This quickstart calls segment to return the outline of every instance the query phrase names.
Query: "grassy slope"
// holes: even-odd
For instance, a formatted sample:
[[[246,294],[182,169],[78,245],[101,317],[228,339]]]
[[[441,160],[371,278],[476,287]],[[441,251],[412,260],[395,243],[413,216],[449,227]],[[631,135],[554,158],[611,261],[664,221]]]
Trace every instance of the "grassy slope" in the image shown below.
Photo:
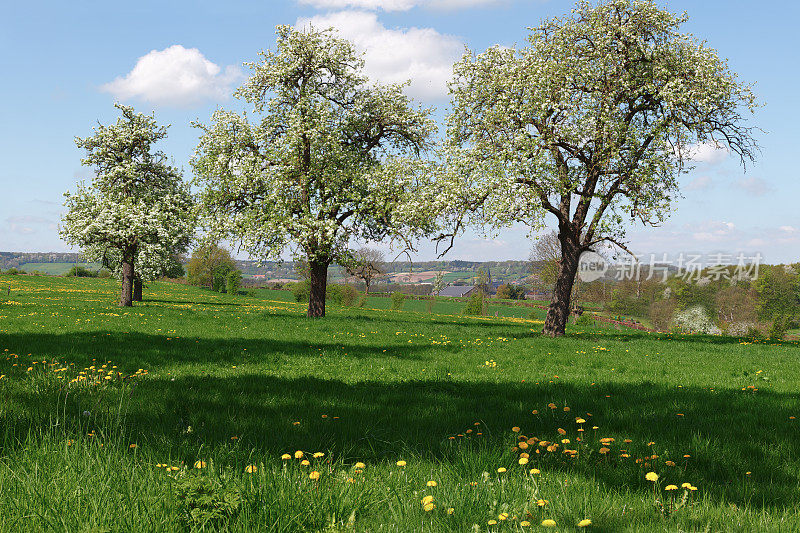
[[[539,336],[540,323],[512,318],[466,318],[451,314],[373,309],[332,309],[325,320],[309,320],[285,292],[262,291],[257,298],[223,296],[180,285],[152,284],[142,305],[123,311],[114,306],[116,283],[110,280],[0,277],[0,474],[0,530],[52,529],[166,530],[184,527],[186,506],[175,487],[210,482],[215,494],[240,495],[233,519],[208,522],[207,526],[244,530],[345,530],[350,521],[357,531],[467,531],[476,523],[483,530],[519,531],[522,519],[536,524],[549,517],[568,529],[588,517],[596,530],[800,530],[800,421],[789,417],[800,416],[800,348],[795,344],[746,344],[734,339],[697,336],[677,338],[604,329],[571,332],[567,338],[554,340]],[[534,454],[527,468],[517,464],[515,425],[526,435],[552,441],[563,438],[555,430],[564,427],[579,458],[569,459],[559,452]],[[654,485],[643,478],[650,470],[660,473],[658,498],[668,502],[665,484],[688,481],[699,487],[687,507],[666,518],[655,509]],[[323,474],[312,482],[295,459],[284,465],[279,454],[296,450],[326,453],[310,466]],[[65,384],[84,370],[90,376],[103,365],[115,375],[97,385]],[[601,436],[617,439],[606,456],[599,453]],[[425,513],[419,499],[432,494],[437,508]],[[157,463],[181,467],[169,476]],[[205,470],[188,469],[199,459],[206,461]],[[353,473],[356,461],[366,462],[364,473]],[[6,303],[5,286],[12,281],[12,300]],[[510,519],[489,526],[504,511]],[[533,465],[543,472],[532,477],[526,470]],[[258,466],[255,474],[244,473],[246,465]]]

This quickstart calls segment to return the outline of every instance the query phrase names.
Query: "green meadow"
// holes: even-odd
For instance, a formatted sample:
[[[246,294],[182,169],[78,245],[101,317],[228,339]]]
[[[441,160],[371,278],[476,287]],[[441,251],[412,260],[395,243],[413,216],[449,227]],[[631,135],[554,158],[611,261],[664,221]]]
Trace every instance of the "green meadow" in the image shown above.
[[[644,531],[799,531],[800,519],[800,345],[723,337],[664,335],[608,328],[572,326],[563,339],[541,337],[541,313],[518,307],[492,306],[487,317],[461,317],[462,302],[407,301],[402,311],[390,310],[389,298],[370,298],[364,308],[330,307],[325,319],[309,319],[288,292],[262,290],[250,296],[228,296],[178,284],[152,283],[145,288],[145,301],[125,310],[117,307],[118,287],[116,280],[0,275],[0,531],[417,531],[492,532],[545,530]]]

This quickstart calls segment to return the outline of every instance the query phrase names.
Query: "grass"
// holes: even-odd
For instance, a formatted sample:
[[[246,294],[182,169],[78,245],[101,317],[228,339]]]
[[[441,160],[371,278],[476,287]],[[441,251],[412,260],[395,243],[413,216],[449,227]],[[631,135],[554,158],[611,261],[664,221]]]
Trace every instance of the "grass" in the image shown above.
[[[97,263],[25,263],[20,266],[19,269],[28,273],[37,272],[53,276],[61,276],[65,274],[75,266],[78,266],[86,268],[90,270],[99,270],[102,266]]]
[[[0,531],[162,531],[179,530],[278,531],[520,531],[537,529],[544,519],[554,519],[559,530],[574,530],[586,518],[596,531],[800,531],[800,397],[800,346],[796,343],[755,343],[724,337],[658,335],[614,329],[570,329],[564,339],[541,338],[541,321],[512,317],[462,318],[454,304],[430,313],[407,302],[403,312],[380,309],[386,298],[371,298],[364,309],[331,308],[325,320],[309,320],[287,292],[259,291],[255,297],[221,295],[181,285],[154,283],[145,290],[145,302],[125,311],[115,306],[117,282],[97,279],[0,276]],[[664,491],[667,484],[692,483],[698,490]],[[422,499],[433,495],[433,508],[426,512]],[[651,471],[660,475],[656,483],[644,479]]]

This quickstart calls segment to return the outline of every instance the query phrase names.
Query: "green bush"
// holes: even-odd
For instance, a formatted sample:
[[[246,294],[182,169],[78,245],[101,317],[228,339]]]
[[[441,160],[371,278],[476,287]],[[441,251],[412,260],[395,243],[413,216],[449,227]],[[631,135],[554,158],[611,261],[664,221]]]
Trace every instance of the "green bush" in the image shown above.
[[[175,478],[174,485],[175,495],[182,509],[184,520],[191,529],[216,529],[237,514],[242,503],[242,497],[240,491],[233,482],[223,477],[212,476],[190,471],[184,475]]]
[[[71,269],[64,275],[67,277],[82,277],[93,278],[98,277],[98,272],[90,270],[84,267],[77,265],[73,265]]]
[[[329,283],[326,287],[326,300],[336,305],[342,305],[342,285],[335,284]]]
[[[302,282],[293,283],[291,287],[292,292],[296,302],[301,303],[307,303],[310,298],[310,283],[307,281],[300,281]]]
[[[340,293],[341,295],[341,300],[340,304],[346,307],[350,307],[354,306],[358,297],[358,292],[354,286],[348,285],[341,285]]]
[[[770,339],[777,340],[782,340],[786,333],[789,328],[788,325],[788,321],[784,316],[779,316],[774,319],[769,331],[768,335]]]
[[[482,316],[485,314],[484,303],[484,299],[482,294],[478,293],[473,293],[470,297],[465,307],[462,312],[463,315],[476,316]]]
[[[406,299],[406,294],[398,291],[391,294],[391,310],[401,310],[403,306]]]
[[[233,270],[227,273],[226,280],[226,292],[229,294],[238,294],[240,288],[242,283],[242,276],[241,271],[237,270]]]
[[[108,270],[104,269],[101,269],[101,270],[97,272],[97,277],[103,279],[108,279],[112,277],[112,273]]]
[[[587,313],[584,313],[577,317],[574,324],[577,326],[590,326],[594,325],[594,320],[593,316]]]
[[[4,274],[9,275],[18,275],[22,273],[22,271],[12,267],[5,271]]]
[[[358,300],[357,307],[362,308],[366,305],[367,299],[367,298],[366,294],[361,294]]]

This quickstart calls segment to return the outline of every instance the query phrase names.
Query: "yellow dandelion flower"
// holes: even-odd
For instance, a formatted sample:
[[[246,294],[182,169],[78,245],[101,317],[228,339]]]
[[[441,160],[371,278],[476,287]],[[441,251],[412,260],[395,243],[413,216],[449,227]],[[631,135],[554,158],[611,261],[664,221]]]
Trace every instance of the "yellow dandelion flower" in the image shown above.
[[[422,506],[424,511],[429,512],[433,510],[435,508],[435,504],[433,503],[428,503]]]
[[[521,457],[518,461],[519,464],[522,465],[526,465],[529,461],[529,459],[524,457]]]
[[[298,450],[294,453],[294,457],[295,459],[299,459],[303,458],[305,452]]]
[[[128,448],[133,449],[137,448],[137,444],[133,443],[128,446],[130,447]]]
[[[520,526],[524,527],[528,527],[531,525],[529,521],[525,520],[524,520],[520,522]]]
[[[317,452],[313,454],[314,459],[315,458],[319,458],[324,457],[325,454],[321,452]]]
[[[402,460],[400,460],[396,462],[396,464],[397,466],[402,467],[406,466],[406,461]]]
[[[437,482],[433,480],[431,480],[426,483],[426,485],[429,487],[435,487],[437,486]]]
[[[521,431],[520,427],[514,426],[511,430],[516,433],[520,432]]]
[[[503,467],[499,467],[497,470],[498,473],[502,473],[506,472],[506,468]]]
[[[649,472],[645,475],[645,479],[652,482],[656,482],[658,480],[659,476],[654,472]]]
[[[536,502],[539,507],[544,507],[549,503],[548,500],[542,499],[540,499]]]
[[[557,525],[555,521],[551,519],[546,519],[541,522],[541,526],[544,527],[556,527],[556,525]]]
[[[303,466],[309,466],[311,462],[305,459],[303,460],[302,460],[300,464]]]
[[[311,471],[313,472],[309,473],[309,479],[314,480],[315,480],[319,479],[320,475],[321,474],[317,471]]]
[[[447,513],[448,515],[452,515],[454,512],[454,507],[453,509],[452,507],[447,509]]]
[[[591,525],[592,523],[590,519],[584,519],[577,523],[578,528],[579,527],[587,527]]]
[[[508,513],[501,513],[497,516],[500,521],[504,521],[508,519]]]
[[[254,465],[249,465],[245,468],[245,472],[248,473],[254,473],[257,471],[257,467]]]
[[[281,457],[282,460],[289,460],[291,459],[291,455],[287,453],[284,453]]]
[[[533,475],[537,475],[541,474],[541,472],[540,470],[536,468],[532,468],[530,471],[530,474]]]
[[[586,422],[585,419],[579,417],[577,418],[576,419],[576,423],[581,424],[585,423]]]
[[[362,462],[358,462],[353,466],[358,469],[363,469],[365,468],[365,464]]]
[[[427,495],[421,499],[421,504],[424,505],[433,501],[433,499],[434,499],[432,495]]]
[[[207,463],[201,460],[199,460],[194,463],[194,468],[199,469],[205,468]]]
[[[689,488],[693,485],[690,484],[692,483],[686,482],[682,484],[681,487],[682,488],[688,489]]]
[[[489,525],[496,525],[497,523],[497,521],[493,519],[489,519],[487,523]]]
[[[668,485],[663,489],[666,491],[673,491],[678,489],[678,487],[676,485],[672,484]]]

